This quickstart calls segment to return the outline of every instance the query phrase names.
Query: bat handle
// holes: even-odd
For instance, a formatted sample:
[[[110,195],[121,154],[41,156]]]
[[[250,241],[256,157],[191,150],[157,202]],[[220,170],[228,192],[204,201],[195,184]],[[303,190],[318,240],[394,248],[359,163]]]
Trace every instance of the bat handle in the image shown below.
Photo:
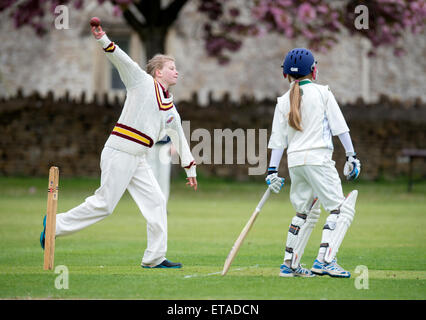
[[[268,187],[263,196],[259,202],[256,208],[257,211],[260,211],[265,203],[269,197],[271,192],[270,191],[269,187]]]

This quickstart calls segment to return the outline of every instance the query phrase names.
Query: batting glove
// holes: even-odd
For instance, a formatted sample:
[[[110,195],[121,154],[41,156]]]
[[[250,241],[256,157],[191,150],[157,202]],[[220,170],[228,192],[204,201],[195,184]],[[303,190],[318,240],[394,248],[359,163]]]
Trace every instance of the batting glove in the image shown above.
[[[268,174],[265,180],[271,191],[278,194],[284,185],[284,184],[285,179],[278,176],[276,168],[272,167],[271,167],[269,168],[268,169]]]
[[[347,180],[351,181],[357,179],[360,173],[361,169],[361,164],[355,153],[351,154],[348,154],[346,158],[346,162],[344,166],[344,176],[345,174]]]

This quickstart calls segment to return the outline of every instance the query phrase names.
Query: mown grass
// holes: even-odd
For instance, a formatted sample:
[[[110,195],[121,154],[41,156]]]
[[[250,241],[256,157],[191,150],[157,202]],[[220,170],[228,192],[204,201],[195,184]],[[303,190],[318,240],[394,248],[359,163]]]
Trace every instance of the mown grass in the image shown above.
[[[139,267],[146,244],[146,224],[136,205],[127,192],[110,217],[78,233],[56,239],[55,266],[66,266],[69,272],[69,289],[57,289],[54,284],[62,274],[43,270],[43,254],[38,241],[43,216],[46,209],[47,178],[0,177],[0,298],[13,299],[160,299],[263,299],[412,299],[421,300],[426,298],[426,247],[425,243],[426,211],[426,183],[420,182],[415,185],[413,192],[407,194],[405,181],[373,183],[368,182],[344,183],[345,193],[355,188],[359,190],[356,216],[339,252],[339,263],[352,273],[351,279],[338,279],[327,277],[285,279],[278,277],[288,226],[294,212],[289,201],[288,186],[281,194],[271,196],[246,239],[227,276],[220,276],[224,261],[235,240],[253,211],[265,189],[264,183],[245,183],[220,180],[200,179],[199,191],[194,192],[185,187],[184,179],[175,180],[172,185],[168,219],[169,237],[167,258],[183,263],[184,267],[178,270],[149,270]],[[79,204],[99,186],[99,180],[90,178],[60,179],[58,213],[68,210]],[[309,241],[302,262],[310,267],[316,255],[321,237],[321,230],[327,214],[323,211],[320,220]],[[354,273],[358,265],[368,267],[368,289],[357,289],[356,284],[362,273]]]

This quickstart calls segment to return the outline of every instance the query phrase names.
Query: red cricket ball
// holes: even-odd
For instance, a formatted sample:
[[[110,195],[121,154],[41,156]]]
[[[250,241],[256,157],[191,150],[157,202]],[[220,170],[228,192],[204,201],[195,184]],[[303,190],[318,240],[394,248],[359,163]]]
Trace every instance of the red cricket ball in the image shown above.
[[[100,24],[100,19],[97,17],[92,17],[90,21],[90,25],[96,27],[98,27]]]

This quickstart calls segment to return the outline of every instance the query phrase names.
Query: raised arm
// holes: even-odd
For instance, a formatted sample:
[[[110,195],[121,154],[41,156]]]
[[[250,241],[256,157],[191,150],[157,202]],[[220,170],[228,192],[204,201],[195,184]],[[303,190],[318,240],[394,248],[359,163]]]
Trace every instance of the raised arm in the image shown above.
[[[103,31],[101,26],[96,27],[92,25],[91,29],[92,33],[97,41],[102,47],[107,57],[111,62],[117,69],[119,73],[120,77],[124,84],[127,89],[131,88],[143,81],[149,79],[149,75],[145,71],[141,69],[139,65],[134,61],[122,50],[113,42],[109,39],[104,31]]]

